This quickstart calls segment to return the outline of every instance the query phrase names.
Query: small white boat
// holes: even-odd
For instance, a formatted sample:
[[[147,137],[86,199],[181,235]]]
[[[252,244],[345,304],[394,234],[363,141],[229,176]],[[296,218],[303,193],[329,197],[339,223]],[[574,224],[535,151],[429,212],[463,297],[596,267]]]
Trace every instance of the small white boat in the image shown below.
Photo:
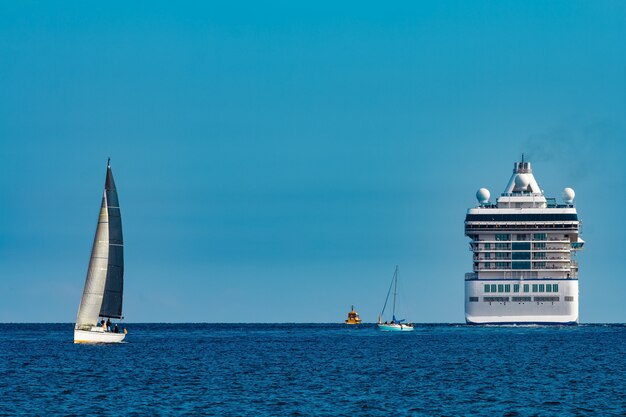
[[[112,328],[108,326],[110,319],[122,319],[123,281],[124,268],[123,251],[123,242],[121,216],[116,187],[109,162],[107,162],[107,170],[103,197],[83,294],[77,316],[74,332],[74,343],[117,343],[123,341],[126,335],[126,329],[119,330],[117,324]]]
[[[382,323],[378,323],[378,328],[382,331],[411,331],[415,330],[413,324],[409,323],[393,323],[386,324]]]
[[[411,323],[406,323],[404,319],[398,320],[395,315],[397,292],[398,271],[398,267],[397,265],[390,285],[384,305],[380,315],[378,319],[378,326],[379,330],[384,331],[414,331],[414,325]],[[390,322],[386,321],[382,323],[382,318],[384,314],[392,287],[394,288],[393,298],[392,319]]]

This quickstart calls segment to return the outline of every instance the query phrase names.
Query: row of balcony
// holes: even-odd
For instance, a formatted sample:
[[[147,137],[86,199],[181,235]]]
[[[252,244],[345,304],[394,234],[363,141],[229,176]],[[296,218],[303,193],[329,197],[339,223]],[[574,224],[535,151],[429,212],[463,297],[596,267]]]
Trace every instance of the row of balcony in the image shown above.
[[[542,275],[537,271],[519,271],[503,270],[500,278],[515,280],[534,279],[540,278],[551,279],[575,279],[579,277],[577,271],[564,271],[569,272],[566,277],[546,277]],[[465,273],[465,281],[477,280],[484,277],[479,276],[478,272],[473,272],[469,273]]]
[[[575,269],[567,265],[558,266],[554,265],[548,265],[541,267],[537,267],[533,266],[530,270],[541,271],[569,271]],[[473,269],[475,272],[480,271],[507,271],[512,270],[511,266],[504,268],[494,266],[486,267],[487,266],[474,265]]]
[[[475,267],[481,264],[488,263],[492,264],[497,263],[506,263],[511,264],[511,262],[528,262],[534,265],[541,264],[545,264],[556,263],[561,264],[564,262],[569,263],[572,268],[578,268],[578,261],[574,259],[568,258],[561,258],[559,259],[549,259],[541,260],[543,259],[522,260],[500,259],[474,259],[474,265]],[[563,268],[563,265],[552,265],[546,269],[552,269],[552,266],[558,268]],[[482,267],[486,269],[493,268],[493,264],[491,267]]]
[[[551,252],[555,252],[570,251],[571,249],[569,245],[543,247],[539,248],[523,249],[511,249],[511,247],[503,248],[493,248],[491,247],[487,248],[478,246],[470,243],[470,250],[480,252],[498,252],[521,251],[528,251]]]
[[[553,261],[560,262],[565,261],[569,261],[572,259],[569,257],[547,257],[543,258],[539,257],[534,257],[531,259],[513,259],[509,256],[504,258],[494,257],[483,257],[475,255],[473,258],[474,261],[498,262],[501,261],[509,261],[513,260],[518,261],[533,261],[537,262],[546,261]]]
[[[477,238],[473,239],[472,238],[472,242],[498,243],[521,242],[549,242],[566,243],[570,243],[571,240],[568,238],[560,238],[538,239],[532,239],[516,240],[510,239],[506,240],[498,239],[490,239]]]

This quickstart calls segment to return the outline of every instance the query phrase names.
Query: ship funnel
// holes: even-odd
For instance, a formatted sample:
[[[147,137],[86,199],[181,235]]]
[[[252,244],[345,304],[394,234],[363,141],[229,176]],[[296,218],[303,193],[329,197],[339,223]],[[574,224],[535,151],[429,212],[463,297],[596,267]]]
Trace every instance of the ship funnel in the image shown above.
[[[543,195],[543,193],[534,177],[532,172],[531,163],[522,160],[522,162],[515,162],[512,176],[503,194],[508,195],[514,193],[518,195],[531,193],[537,195]]]
[[[514,163],[514,173],[519,174],[531,174],[532,172],[531,163],[529,162],[518,162]]]

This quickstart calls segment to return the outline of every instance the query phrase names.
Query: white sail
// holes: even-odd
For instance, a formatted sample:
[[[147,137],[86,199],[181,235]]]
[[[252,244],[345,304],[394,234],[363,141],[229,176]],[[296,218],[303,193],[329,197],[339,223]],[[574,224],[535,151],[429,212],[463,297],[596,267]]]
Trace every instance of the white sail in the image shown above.
[[[97,324],[99,317],[122,318],[123,282],[124,265],[123,258],[123,243],[121,217],[117,193],[111,169],[107,163],[107,171],[101,207],[83,294],[79,308],[76,324],[76,329],[88,330]]]
[[[76,323],[76,329],[89,329],[97,324],[102,303],[106,281],[109,250],[109,233],[106,191],[103,196],[97,228],[94,239],[88,271],[83,294],[79,308]]]

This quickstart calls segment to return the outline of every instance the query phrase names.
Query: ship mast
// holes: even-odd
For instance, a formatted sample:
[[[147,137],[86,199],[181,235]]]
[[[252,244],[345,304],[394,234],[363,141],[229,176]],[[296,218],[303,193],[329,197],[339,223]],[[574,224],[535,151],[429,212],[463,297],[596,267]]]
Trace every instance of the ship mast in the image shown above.
[[[394,290],[393,309],[393,315],[392,315],[394,322],[395,320],[395,308],[396,304],[397,288],[397,279],[398,271],[398,267],[396,264],[396,268],[394,274]]]

